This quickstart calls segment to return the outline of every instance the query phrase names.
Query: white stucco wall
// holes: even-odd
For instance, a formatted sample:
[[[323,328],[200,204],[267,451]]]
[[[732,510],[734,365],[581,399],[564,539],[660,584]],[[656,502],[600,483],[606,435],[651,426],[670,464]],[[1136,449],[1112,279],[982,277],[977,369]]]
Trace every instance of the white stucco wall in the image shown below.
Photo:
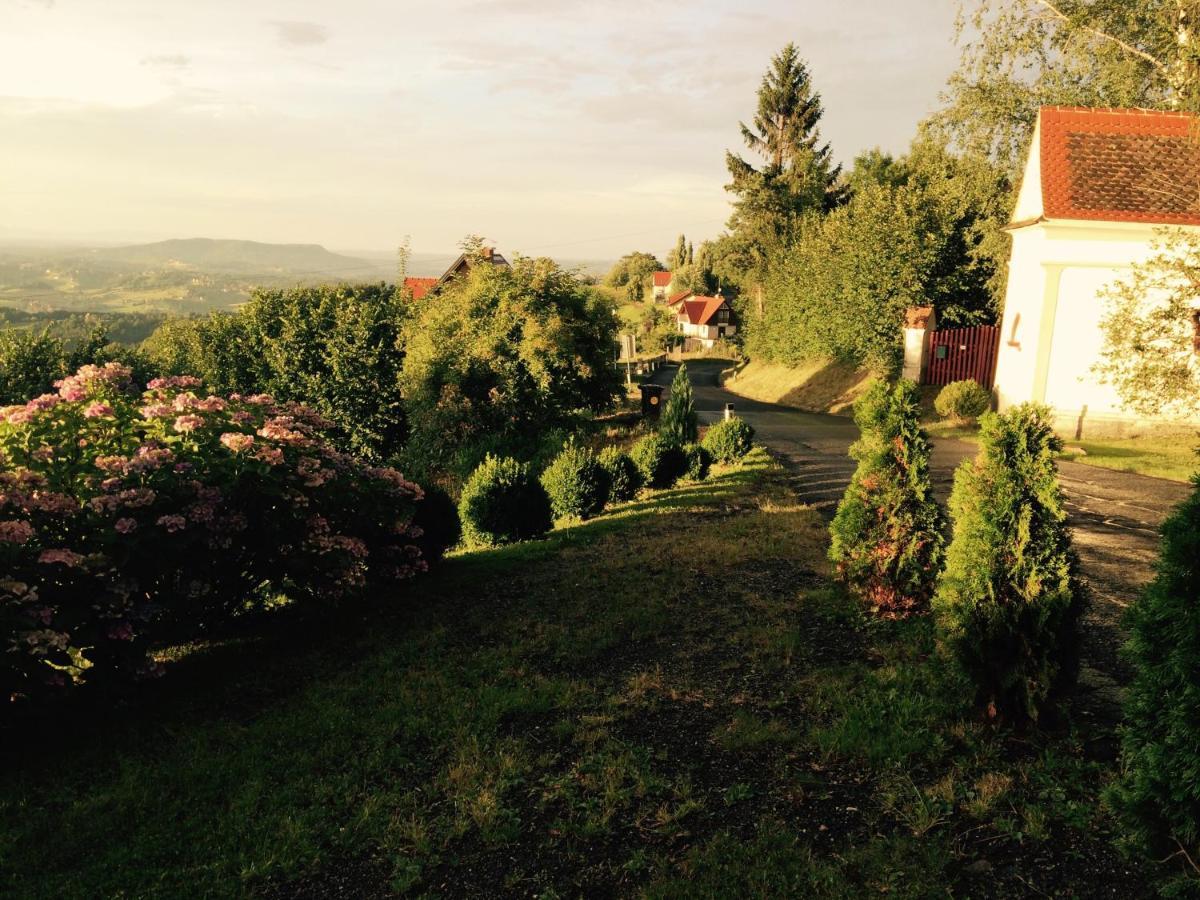
[[[1103,343],[1099,324],[1105,308],[1105,289],[1128,274],[1132,266],[1146,261],[1158,252],[1155,247],[1156,229],[1150,226],[1116,223],[1045,222],[1013,231],[1013,248],[996,374],[996,392],[1000,410],[1028,400],[1050,403],[1063,424],[1068,419],[1087,429],[1088,425],[1142,419],[1123,408],[1115,391],[1090,371],[1099,358]]]

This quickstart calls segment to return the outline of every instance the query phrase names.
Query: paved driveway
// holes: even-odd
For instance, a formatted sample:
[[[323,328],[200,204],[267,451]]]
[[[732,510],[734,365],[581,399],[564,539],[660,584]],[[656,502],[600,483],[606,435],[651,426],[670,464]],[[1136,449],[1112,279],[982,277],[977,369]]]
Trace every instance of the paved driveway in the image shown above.
[[[1157,558],[1158,529],[1169,510],[1189,493],[1188,485],[1062,460],[1059,477],[1065,494],[1076,549],[1094,598],[1087,619],[1086,655],[1088,664],[1123,681],[1125,674],[1115,652],[1121,641],[1119,626],[1120,613],[1152,574],[1153,561]],[[698,360],[687,363],[701,420],[708,423],[721,417],[726,402],[735,404],[736,413],[756,428],[756,439],[770,449],[793,474],[796,489],[803,500],[831,516],[856,466],[847,452],[858,433],[850,417],[811,413],[740,397],[717,385],[717,376],[727,363]],[[931,466],[935,492],[943,503],[949,496],[954,468],[977,452],[975,445],[948,439],[934,442]],[[677,370],[672,365],[656,373],[655,381],[669,385]]]

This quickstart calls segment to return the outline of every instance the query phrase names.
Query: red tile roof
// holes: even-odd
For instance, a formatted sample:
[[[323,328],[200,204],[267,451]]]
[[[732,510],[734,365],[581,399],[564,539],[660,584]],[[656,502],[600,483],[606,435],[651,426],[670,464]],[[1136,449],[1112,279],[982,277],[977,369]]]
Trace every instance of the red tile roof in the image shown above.
[[[1041,138],[1040,157],[1044,215],[1048,218],[1133,222],[1169,225],[1200,225],[1200,121],[1188,114],[1134,109],[1095,109],[1072,107],[1044,107],[1041,111]]]
[[[684,290],[673,295],[667,300],[667,305],[672,306],[685,299],[694,295],[694,291]]]
[[[689,323],[693,325],[706,325],[716,313],[726,302],[725,297],[697,296],[684,302],[680,310],[680,315],[686,315]]]
[[[671,284],[672,272],[655,272],[653,275],[653,285],[656,287],[667,287]]]
[[[405,286],[410,292],[414,300],[419,300],[426,296],[429,292],[438,282],[439,278],[429,278],[407,277],[404,282]]]

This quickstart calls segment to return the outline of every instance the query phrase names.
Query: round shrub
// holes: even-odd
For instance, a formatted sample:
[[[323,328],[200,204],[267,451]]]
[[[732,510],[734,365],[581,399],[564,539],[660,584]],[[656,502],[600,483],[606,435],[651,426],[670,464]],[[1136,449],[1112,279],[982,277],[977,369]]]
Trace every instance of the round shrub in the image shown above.
[[[686,461],[682,448],[658,434],[650,434],[635,444],[630,455],[645,485],[652,488],[659,489],[670,487],[685,473]]]
[[[642,484],[641,475],[630,456],[617,447],[611,446],[601,451],[598,457],[598,462],[608,475],[609,488],[607,502],[612,503],[623,502],[633,499]]]
[[[739,417],[717,422],[708,428],[701,444],[709,453],[713,461],[723,464],[730,464],[738,462],[749,453],[753,445],[754,429]]]
[[[200,396],[200,380],[185,376],[154,380],[143,393],[133,387],[127,366],[87,366],[56,384],[57,391],[0,411],[0,638],[9,651],[0,656],[0,696],[33,701],[82,683],[157,673],[146,651],[152,644],[191,639],[225,620],[258,609],[282,592],[295,602],[319,602],[410,576],[425,568],[411,523],[423,492],[393,469],[369,467],[333,448],[324,435],[330,424],[303,406],[277,403],[269,396]]]
[[[973,421],[990,409],[991,397],[988,391],[975,381],[969,379],[949,383],[939,393],[934,404],[936,412],[944,418],[957,423],[967,423]]]
[[[549,497],[554,515],[560,518],[588,519],[602,511],[606,503],[609,491],[609,476],[590,449],[580,447],[571,442],[564,447],[542,474],[541,483]]]
[[[430,562],[438,561],[443,558],[447,550],[459,543],[462,537],[462,528],[457,506],[449,494],[442,488],[435,486],[424,488],[424,497],[417,510],[412,523],[422,531],[415,541],[422,551],[423,558]]]
[[[685,457],[685,475],[688,480],[699,482],[707,479],[712,463],[712,458],[708,451],[699,444],[692,443],[685,446],[683,450]]]
[[[552,525],[552,512],[549,497],[529,466],[510,458],[499,458],[489,454],[466,481],[460,498],[459,513],[467,544],[476,547],[496,546],[539,537],[547,533]]]

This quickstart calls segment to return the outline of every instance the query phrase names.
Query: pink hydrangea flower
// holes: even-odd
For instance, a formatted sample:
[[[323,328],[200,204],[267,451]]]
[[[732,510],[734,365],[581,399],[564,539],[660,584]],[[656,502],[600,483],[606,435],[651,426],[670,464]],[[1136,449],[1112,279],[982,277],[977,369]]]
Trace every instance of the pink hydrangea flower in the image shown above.
[[[109,404],[102,402],[94,402],[84,409],[84,414],[85,418],[110,418],[114,416],[114,410]]]
[[[34,529],[29,522],[22,520],[0,521],[0,542],[19,544],[27,543],[33,537]]]
[[[62,402],[62,398],[57,394],[50,393],[41,395],[31,400],[26,404],[26,408],[32,411],[43,411],[51,408]]]
[[[41,552],[38,559],[39,563],[48,564],[54,564],[58,563],[71,567],[80,567],[85,559],[82,555],[66,549],[48,549]]]
[[[169,533],[174,533],[186,528],[187,522],[186,518],[181,515],[163,515],[158,518],[157,524],[162,527]]]
[[[170,405],[163,403],[153,403],[145,406],[140,409],[141,415],[146,418],[159,418],[171,415],[174,411]]]
[[[179,416],[175,420],[173,426],[174,430],[178,432],[185,433],[190,432],[203,425],[205,421],[199,416],[191,414]]]
[[[135,519],[124,517],[117,520],[114,524],[114,529],[121,534],[128,534],[132,532],[137,528],[137,523]]]
[[[148,383],[147,387],[152,390],[192,388],[200,386],[202,382],[198,377],[187,375],[171,376],[153,379]]]
[[[254,437],[251,435],[233,432],[227,432],[220,435],[220,443],[232,452],[237,453],[243,452],[254,444]]]

